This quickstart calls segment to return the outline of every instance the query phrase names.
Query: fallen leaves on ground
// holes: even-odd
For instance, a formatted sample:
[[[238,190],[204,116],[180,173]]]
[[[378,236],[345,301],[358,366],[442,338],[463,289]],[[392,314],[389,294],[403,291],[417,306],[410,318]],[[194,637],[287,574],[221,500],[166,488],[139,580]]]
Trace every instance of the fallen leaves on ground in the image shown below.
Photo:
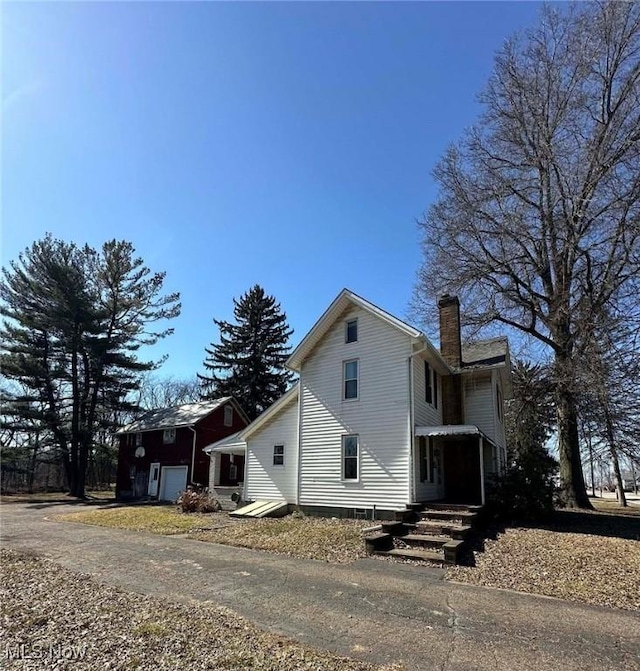
[[[2,624],[0,629],[3,645],[1,654],[3,671],[22,671],[27,668],[78,671],[90,670],[131,671],[153,669],[159,671],[189,671],[235,669],[262,671],[322,670],[371,671],[377,668],[366,663],[311,649],[279,636],[263,632],[230,610],[207,603],[174,603],[157,598],[139,595],[101,584],[87,576],[67,570],[50,561],[9,550],[2,550]]]
[[[510,589],[599,605],[640,611],[640,541],[592,534],[533,528],[512,528],[499,535],[496,540],[486,540],[484,552],[474,552],[476,567],[453,567],[447,570],[447,577],[457,581],[479,585]]]
[[[269,518],[239,521],[234,524],[208,531],[201,531],[191,535],[199,540],[280,553],[295,557],[321,560],[331,562],[347,562],[366,556],[362,530],[372,525],[372,521],[313,517],[297,517],[293,515],[283,518],[275,519]]]

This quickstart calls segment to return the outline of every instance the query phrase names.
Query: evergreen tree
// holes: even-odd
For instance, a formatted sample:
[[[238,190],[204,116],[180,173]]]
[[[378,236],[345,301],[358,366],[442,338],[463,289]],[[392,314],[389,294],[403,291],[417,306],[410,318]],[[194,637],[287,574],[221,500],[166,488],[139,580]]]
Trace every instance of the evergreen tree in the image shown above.
[[[49,235],[29,247],[3,273],[0,289],[1,338],[0,365],[6,378],[20,384],[24,391],[10,400],[15,417],[38,422],[49,432],[61,456],[70,493],[78,497],[84,497],[86,475],[97,432],[112,426],[109,419],[115,410],[128,407],[127,394],[136,387],[141,373],[154,368],[156,363],[138,360],[139,346],[153,344],[170,333],[172,329],[153,331],[149,325],[179,315],[178,294],[159,296],[164,280],[164,273],[152,274],[134,254],[131,243],[116,240],[105,243],[100,251],[54,239]]]
[[[266,295],[263,287],[256,285],[238,299],[233,298],[235,323],[213,319],[220,332],[220,343],[205,349],[207,356],[203,365],[210,374],[199,375],[202,386],[202,396],[206,399],[225,396],[234,396],[252,421],[285,392],[292,379],[292,375],[284,366],[290,351],[289,339],[293,332],[288,325],[285,314],[273,296]]]

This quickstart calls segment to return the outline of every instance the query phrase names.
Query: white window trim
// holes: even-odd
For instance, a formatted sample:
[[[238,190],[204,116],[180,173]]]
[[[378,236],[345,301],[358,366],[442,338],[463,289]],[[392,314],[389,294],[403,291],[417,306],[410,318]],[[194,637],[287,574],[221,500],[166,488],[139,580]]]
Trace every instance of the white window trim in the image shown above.
[[[359,434],[343,434],[341,437],[341,480],[346,483],[358,483],[360,480],[361,448]],[[356,478],[345,478],[345,439],[350,437],[355,437],[356,439],[357,452],[356,457]]]
[[[281,442],[273,444],[272,461],[272,466],[275,468],[284,468],[285,466],[286,460],[285,456],[286,452],[286,448],[285,443]],[[276,455],[275,450],[276,447],[282,447],[282,464],[275,464],[273,461]]]
[[[357,358],[344,360],[342,366],[342,402],[351,402],[358,401],[360,397],[360,360]],[[356,397],[346,398],[346,381],[347,383],[346,370],[347,364],[354,363],[354,361],[357,365],[357,374],[356,378],[347,378],[350,380],[356,379]]]
[[[350,344],[358,341],[359,337],[358,322],[358,317],[354,318],[348,319],[345,322],[345,327],[344,338],[345,344]],[[356,336],[355,340],[349,341],[348,338],[348,334],[349,324],[353,323],[354,321],[356,325]]]

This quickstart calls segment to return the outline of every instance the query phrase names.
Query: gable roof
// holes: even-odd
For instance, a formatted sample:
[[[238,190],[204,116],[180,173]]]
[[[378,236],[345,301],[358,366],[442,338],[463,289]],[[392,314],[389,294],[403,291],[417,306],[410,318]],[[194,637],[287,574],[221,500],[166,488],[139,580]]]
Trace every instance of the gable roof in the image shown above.
[[[173,407],[156,409],[145,412],[141,417],[120,429],[116,434],[117,435],[169,428],[174,428],[192,426],[226,403],[231,401],[236,409],[242,411],[232,396],[207,401],[185,404]]]
[[[424,337],[420,331],[411,326],[353,292],[345,288],[338,295],[291,354],[285,365],[298,373],[302,363],[316,345],[345,310],[352,306],[357,306],[369,313],[374,315],[412,338],[417,339]]]

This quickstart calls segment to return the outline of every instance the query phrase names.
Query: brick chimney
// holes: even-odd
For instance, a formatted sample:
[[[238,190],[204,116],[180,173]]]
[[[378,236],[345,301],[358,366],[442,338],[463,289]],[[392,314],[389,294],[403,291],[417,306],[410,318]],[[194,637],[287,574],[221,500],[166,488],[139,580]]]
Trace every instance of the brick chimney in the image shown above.
[[[460,311],[459,299],[455,296],[447,295],[442,296],[438,302],[440,322],[440,347],[442,356],[451,367],[459,369],[462,365],[461,344]],[[462,398],[462,382],[460,373],[455,373],[442,377],[442,405],[443,423],[447,425],[458,425],[464,423],[464,414]]]
[[[439,312],[440,338],[440,347],[442,356],[449,365],[455,368],[460,368],[462,364],[461,347],[460,310],[460,304],[457,296],[451,296],[445,293],[438,302]]]

